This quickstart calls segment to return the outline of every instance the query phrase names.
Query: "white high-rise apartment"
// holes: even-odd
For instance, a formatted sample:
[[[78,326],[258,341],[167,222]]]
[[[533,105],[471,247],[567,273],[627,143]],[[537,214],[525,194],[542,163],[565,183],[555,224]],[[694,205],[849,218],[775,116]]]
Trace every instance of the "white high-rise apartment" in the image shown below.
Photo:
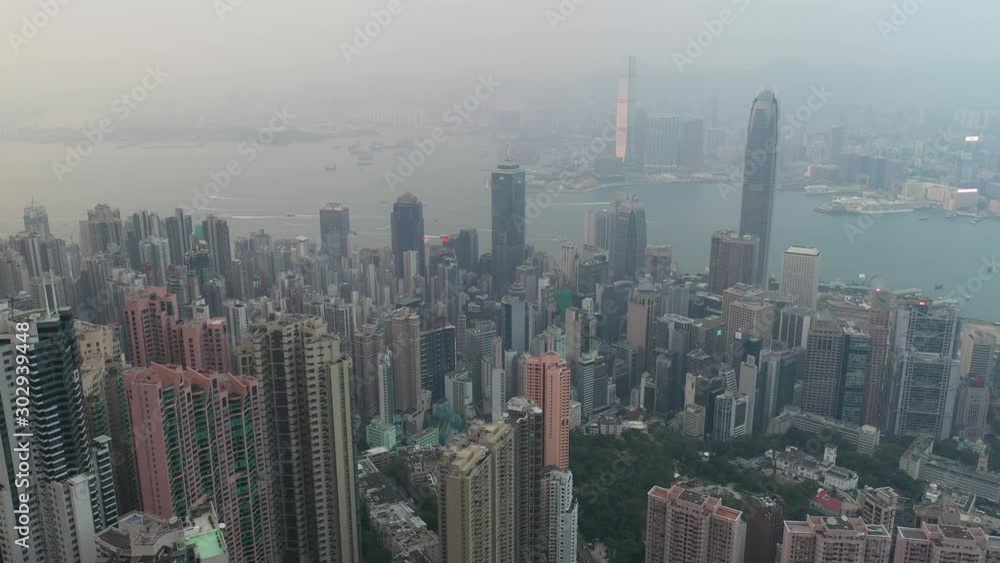
[[[570,471],[553,470],[548,473],[545,481],[546,495],[545,504],[547,511],[548,551],[548,563],[576,563],[578,519],[578,504],[573,495],[573,477]]]
[[[796,298],[801,306],[815,308],[818,298],[819,273],[821,253],[817,248],[792,245],[784,253],[783,267],[781,285],[781,291]]]

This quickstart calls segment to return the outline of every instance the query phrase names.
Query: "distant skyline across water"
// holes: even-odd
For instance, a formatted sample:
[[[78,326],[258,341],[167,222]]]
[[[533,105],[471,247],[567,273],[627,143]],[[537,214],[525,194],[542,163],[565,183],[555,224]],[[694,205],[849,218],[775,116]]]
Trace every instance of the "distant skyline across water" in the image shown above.
[[[234,238],[261,229],[280,239],[304,235],[318,241],[318,209],[333,200],[350,207],[354,247],[387,245],[389,241],[389,215],[392,202],[405,191],[411,191],[423,201],[427,236],[449,235],[468,225],[486,231],[490,228],[489,201],[485,180],[503,153],[503,146],[482,135],[470,135],[448,141],[396,191],[390,190],[383,174],[399,164],[393,151],[376,152],[371,166],[360,166],[346,151],[349,140],[271,146],[202,210],[203,216],[213,213],[229,219]],[[945,219],[939,211],[875,216],[869,227],[849,236],[844,224],[858,225],[859,215],[823,215],[812,210],[832,196],[812,196],[797,192],[779,192],[776,202],[769,272],[780,279],[782,253],[792,243],[819,247],[822,252],[821,279],[856,283],[859,274],[883,279],[890,289],[918,288],[938,296],[954,294],[999,253],[1000,221],[986,220],[973,225],[963,218]],[[105,202],[127,214],[144,208],[164,215],[180,205],[192,206],[193,190],[204,186],[211,173],[237,154],[236,144],[219,143],[188,147],[102,147],[62,184],[52,181],[50,163],[63,150],[61,145],[5,143],[0,151],[6,184],[16,184],[27,199],[20,205],[14,202],[0,211],[0,233],[6,236],[22,229],[21,210],[32,198],[46,206],[55,235],[77,240],[78,222],[95,203]],[[707,268],[710,236],[713,231],[738,227],[739,193],[723,198],[717,185],[672,184],[636,186],[561,194],[528,225],[528,242],[549,253],[557,253],[560,237],[582,245],[585,210],[610,208],[618,192],[634,193],[646,207],[649,245],[672,244],[675,263],[685,272],[700,272]],[[982,280],[981,288],[963,306],[963,316],[1000,322],[1000,267],[997,279]],[[488,252],[488,237],[482,237],[481,252]],[[528,191],[529,202],[538,192]],[[336,163],[337,171],[325,170]]]

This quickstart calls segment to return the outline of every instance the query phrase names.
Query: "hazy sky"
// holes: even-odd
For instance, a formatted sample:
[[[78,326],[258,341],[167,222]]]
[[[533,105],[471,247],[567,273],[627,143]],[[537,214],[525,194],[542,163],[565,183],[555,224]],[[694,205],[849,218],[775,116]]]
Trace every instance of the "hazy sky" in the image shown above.
[[[353,43],[356,28],[372,21],[371,10],[385,10],[389,0],[1,0],[0,27],[5,39],[0,48],[0,65],[5,87],[0,90],[0,124],[17,122],[16,116],[43,114],[55,123],[60,112],[97,111],[142,80],[147,65],[157,65],[170,76],[155,103],[210,110],[307,98],[314,103],[374,95],[398,100],[432,90],[436,81],[458,85],[490,73],[508,80],[546,80],[566,82],[610,71],[628,54],[638,55],[644,68],[663,70],[660,78],[684,83],[724,71],[755,72],[778,64],[796,68],[834,68],[848,76],[864,67],[903,69],[922,79],[911,87],[974,92],[982,79],[996,80],[1000,41],[994,27],[1000,19],[1000,3],[995,0],[599,0],[399,0],[399,12],[350,63],[343,57],[342,42]],[[734,14],[699,56],[679,74],[673,57],[726,9]],[[45,2],[60,4],[59,12],[24,43],[11,35],[24,33],[22,18],[36,17]],[[878,20],[890,21],[895,5],[913,12],[887,39]],[[968,83],[941,84],[934,74],[961,68]]]

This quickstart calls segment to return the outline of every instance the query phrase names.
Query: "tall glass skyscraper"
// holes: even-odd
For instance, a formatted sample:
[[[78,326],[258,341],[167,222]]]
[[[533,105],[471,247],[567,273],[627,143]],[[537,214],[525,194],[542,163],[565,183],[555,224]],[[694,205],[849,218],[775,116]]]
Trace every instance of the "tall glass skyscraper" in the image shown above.
[[[494,170],[491,177],[492,245],[493,274],[492,287],[492,294],[497,297],[505,295],[512,281],[514,269],[525,259],[525,237],[526,175],[520,165],[508,159]]]
[[[779,105],[773,91],[763,90],[755,98],[752,108],[748,127],[744,169],[739,235],[756,235],[760,240],[755,284],[764,287],[768,279],[768,262],[776,180],[777,165]]]
[[[349,257],[350,214],[348,208],[338,203],[330,203],[320,210],[320,223],[321,247],[324,253],[336,263],[341,258]]]
[[[614,223],[610,256],[612,277],[614,281],[635,279],[640,270],[644,267],[647,240],[645,212],[644,208],[636,197],[630,196],[616,202]]]
[[[408,251],[417,251],[419,255],[418,271],[426,278],[424,252],[424,226],[422,208],[422,204],[418,198],[411,193],[407,192],[398,198],[393,207],[391,218],[392,251],[395,265],[395,274],[398,278],[403,276],[404,268],[404,253]]]

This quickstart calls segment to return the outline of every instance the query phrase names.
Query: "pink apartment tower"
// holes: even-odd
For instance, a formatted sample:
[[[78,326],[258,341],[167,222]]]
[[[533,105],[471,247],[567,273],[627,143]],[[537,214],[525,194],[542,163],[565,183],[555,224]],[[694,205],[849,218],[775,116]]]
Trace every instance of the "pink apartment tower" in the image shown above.
[[[525,363],[524,395],[542,407],[543,421],[544,447],[543,462],[544,466],[553,466],[564,471],[569,470],[569,430],[570,371],[565,361],[554,351],[544,355],[529,357]]]
[[[232,563],[246,563],[274,560],[272,504],[263,392],[256,378],[219,373],[202,373],[189,368],[153,364],[147,367],[129,369],[126,374],[126,387],[138,476],[142,511],[167,519],[177,517],[182,520],[198,507],[212,502],[224,527]]]

